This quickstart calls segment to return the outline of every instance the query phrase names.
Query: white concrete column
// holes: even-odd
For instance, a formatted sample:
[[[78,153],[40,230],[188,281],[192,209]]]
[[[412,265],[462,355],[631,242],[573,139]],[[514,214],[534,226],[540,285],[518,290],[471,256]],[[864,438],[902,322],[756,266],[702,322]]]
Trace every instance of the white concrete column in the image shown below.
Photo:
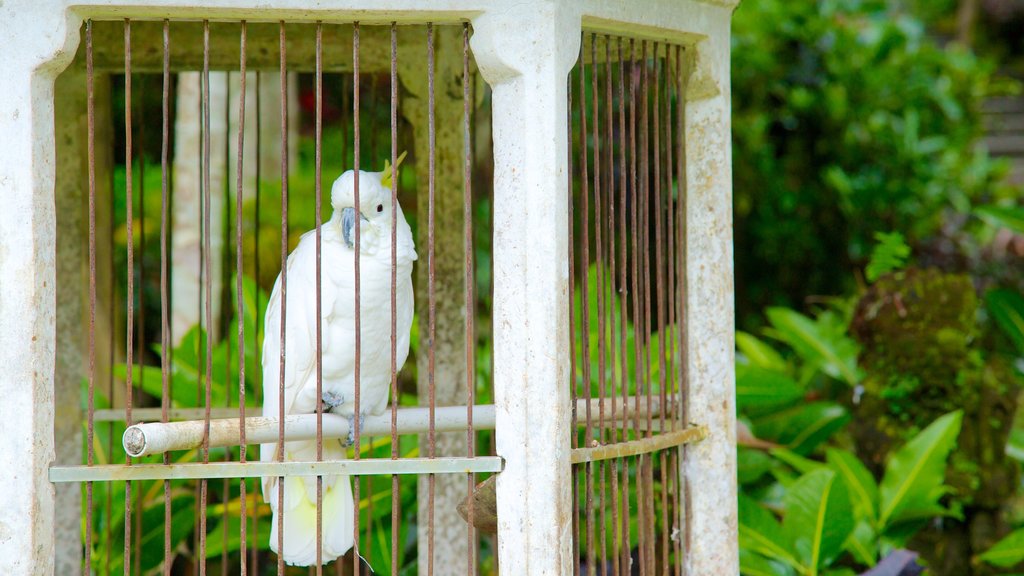
[[[57,78],[55,86],[56,185],[55,203],[57,226],[56,262],[57,286],[56,301],[55,414],[54,433],[57,462],[63,465],[80,465],[83,461],[83,412],[81,404],[82,376],[87,373],[88,281],[88,242],[82,242],[88,232],[87,127],[86,85],[85,74],[79,70],[69,71]],[[82,485],[73,482],[56,485],[56,506],[55,529],[56,541],[55,574],[76,576],[82,572]]]
[[[573,571],[570,444],[568,278],[567,76],[578,54],[580,37],[579,4],[565,0],[533,0],[486,12],[473,20],[472,50],[482,75],[493,88],[492,107],[494,150],[494,377],[496,413],[496,453],[505,459],[505,468],[497,480],[499,562],[503,573],[521,575],[569,575]]]
[[[0,493],[7,496],[0,510],[0,573],[7,575],[52,574],[54,569],[54,489],[46,474],[54,458],[55,282],[55,214],[54,77],[70,61],[77,38],[77,21],[70,31],[64,13],[28,0],[9,0],[0,5],[0,34],[5,46],[0,62],[0,76],[5,82],[0,94],[0,251],[0,379],[0,416],[4,431],[0,449]]]
[[[706,425],[711,433],[707,439],[685,448],[682,470],[687,486],[684,525],[687,575],[738,574],[735,418],[734,335],[734,305],[729,67],[730,48],[729,11],[722,10],[706,20],[708,39],[697,43],[695,60],[686,95],[685,130],[686,191],[686,292],[685,303],[688,391],[685,421]]]

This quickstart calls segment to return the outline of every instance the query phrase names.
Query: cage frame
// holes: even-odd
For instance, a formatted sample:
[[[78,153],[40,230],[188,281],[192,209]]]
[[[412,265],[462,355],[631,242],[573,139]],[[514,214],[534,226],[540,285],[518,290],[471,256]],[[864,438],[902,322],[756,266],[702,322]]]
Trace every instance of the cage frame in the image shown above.
[[[578,54],[582,29],[677,42],[693,47],[685,116],[686,199],[685,204],[687,421],[707,428],[707,438],[685,448],[680,470],[685,480],[686,574],[738,574],[733,344],[733,287],[729,70],[731,14],[739,0],[652,0],[640,11],[629,0],[532,0],[510,7],[499,0],[383,0],[370,7],[362,0],[311,3],[307,0],[212,0],[199,7],[176,0],[97,0],[8,0],[0,6],[0,36],[7,40],[0,71],[7,85],[0,95],[4,154],[0,154],[0,363],[0,419],[8,432],[0,444],[0,460],[7,470],[0,477],[0,490],[13,497],[0,510],[0,572],[13,575],[53,573],[55,496],[49,473],[55,454],[56,415],[54,381],[57,348],[55,155],[54,82],[75,54],[83,19],[184,18],[383,23],[473,23],[472,46],[478,68],[493,90],[495,232],[494,237],[494,281],[495,401],[496,452],[505,462],[497,483],[500,564],[510,574],[572,574],[572,551],[569,424],[566,176],[566,77]],[[529,235],[512,234],[526,223]]]

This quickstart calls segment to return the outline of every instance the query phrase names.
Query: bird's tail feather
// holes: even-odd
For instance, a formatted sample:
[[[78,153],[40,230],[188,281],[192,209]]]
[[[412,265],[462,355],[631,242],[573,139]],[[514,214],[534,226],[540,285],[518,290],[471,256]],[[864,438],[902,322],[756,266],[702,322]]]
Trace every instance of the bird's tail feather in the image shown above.
[[[283,507],[278,500],[278,478],[272,478],[264,482],[264,497],[270,504],[273,514],[270,542],[271,549],[282,555],[285,562],[290,565],[307,566],[316,564],[316,477],[285,477],[283,485]],[[321,560],[325,564],[343,555],[352,547],[354,506],[350,481],[347,476],[338,475],[324,477],[322,503],[322,535]],[[285,452],[285,460],[315,461],[315,442],[287,442]],[[345,450],[336,442],[324,442],[324,460],[345,458]],[[283,513],[283,550],[278,550],[278,515]],[[307,453],[312,448],[312,457]]]

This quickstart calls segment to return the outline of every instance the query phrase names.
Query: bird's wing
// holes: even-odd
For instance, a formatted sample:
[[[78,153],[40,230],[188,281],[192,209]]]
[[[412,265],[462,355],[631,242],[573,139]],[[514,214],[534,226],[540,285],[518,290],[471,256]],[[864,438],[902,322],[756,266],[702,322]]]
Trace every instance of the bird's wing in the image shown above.
[[[280,363],[281,341],[281,275],[276,281],[267,307],[262,359],[263,367],[263,416],[275,418],[279,416],[280,404],[283,400],[285,415],[290,414],[297,395],[315,367],[316,351],[315,243],[309,241],[306,234],[287,260],[287,292],[284,383],[282,398]],[[261,460],[270,461],[276,457],[274,444],[266,444],[261,451]]]

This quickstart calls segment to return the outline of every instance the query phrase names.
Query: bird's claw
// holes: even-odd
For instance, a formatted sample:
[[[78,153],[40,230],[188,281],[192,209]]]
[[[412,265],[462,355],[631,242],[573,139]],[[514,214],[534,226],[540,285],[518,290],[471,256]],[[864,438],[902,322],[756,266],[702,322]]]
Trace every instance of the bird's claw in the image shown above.
[[[345,446],[346,448],[355,444],[355,432],[356,428],[355,421],[355,415],[347,418],[349,425],[349,432]],[[365,424],[365,414],[360,414],[358,421],[360,422],[358,427],[361,435]]]
[[[321,400],[326,409],[325,411],[331,411],[336,407],[344,403],[345,400],[343,395],[330,391],[323,391]]]

